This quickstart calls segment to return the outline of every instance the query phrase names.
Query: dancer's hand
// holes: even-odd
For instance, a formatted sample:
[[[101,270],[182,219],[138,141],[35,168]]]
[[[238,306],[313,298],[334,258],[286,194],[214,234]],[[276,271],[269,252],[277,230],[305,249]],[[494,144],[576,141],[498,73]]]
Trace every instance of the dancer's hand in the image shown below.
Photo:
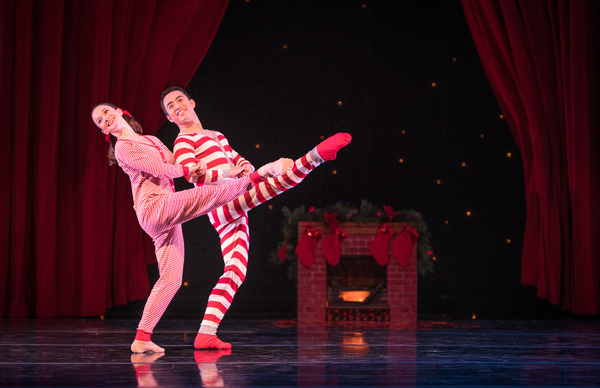
[[[193,177],[205,175],[207,170],[207,166],[205,162],[201,161],[200,162],[196,164],[189,167],[190,176]]]
[[[238,177],[243,177],[242,172],[243,174],[243,168],[241,167],[233,167],[229,170],[230,172],[230,178]]]
[[[250,165],[247,164],[243,166],[242,169],[241,173],[238,175],[241,177],[243,177],[253,172],[254,168]]]

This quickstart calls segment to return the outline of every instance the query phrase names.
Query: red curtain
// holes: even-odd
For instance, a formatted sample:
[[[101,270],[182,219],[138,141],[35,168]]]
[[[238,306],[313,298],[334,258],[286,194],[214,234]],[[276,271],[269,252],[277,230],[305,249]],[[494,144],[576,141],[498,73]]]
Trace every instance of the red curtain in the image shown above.
[[[536,286],[538,296],[577,314],[600,314],[600,195],[599,124],[597,111],[600,101],[598,93],[599,2],[592,0],[497,0],[493,1],[461,0],[476,47],[493,90],[521,152],[524,168],[527,216],[522,255],[522,284]]]
[[[155,133],[164,119],[159,103],[160,92],[170,85],[187,86],[209,47],[227,6],[227,0],[115,0],[68,1],[64,0],[8,0],[0,4],[0,92],[4,138],[1,155],[6,185],[0,194],[2,217],[0,221],[0,316],[17,317],[93,316],[103,314],[108,308],[146,297],[149,291],[147,264],[155,260],[152,243],[139,226],[132,207],[131,190],[127,176],[117,167],[108,168],[106,162],[106,143],[91,121],[90,112],[95,103],[110,101],[130,111],[142,124],[146,133]]]

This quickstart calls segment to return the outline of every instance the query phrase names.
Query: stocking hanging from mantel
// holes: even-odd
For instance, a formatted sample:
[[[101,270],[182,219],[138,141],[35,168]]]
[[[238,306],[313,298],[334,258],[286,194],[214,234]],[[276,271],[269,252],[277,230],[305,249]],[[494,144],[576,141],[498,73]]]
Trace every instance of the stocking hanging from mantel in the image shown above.
[[[379,265],[383,266],[387,264],[389,260],[389,245],[394,233],[393,229],[387,224],[383,224],[378,230],[372,241],[370,245],[370,252],[371,254]]]
[[[407,266],[413,258],[414,245],[415,245],[419,236],[418,232],[408,225],[406,225],[400,233],[393,243],[392,248],[392,252],[398,261],[402,266]],[[414,257],[416,260],[416,251]]]
[[[346,236],[345,232],[341,228],[337,219],[337,213],[329,213],[325,212],[325,220],[329,225],[329,233],[324,240],[321,247],[323,253],[328,263],[333,266],[338,265],[340,260],[340,249],[341,243]]]
[[[295,251],[301,264],[307,267],[312,266],[315,260],[314,254],[317,243],[321,236],[320,232],[314,228],[310,226],[310,222],[309,222],[302,235],[295,249]]]
[[[388,225],[384,223],[380,227],[373,240],[370,245],[370,252],[378,264],[382,266],[387,264],[389,260],[389,244],[394,234],[393,229]],[[384,205],[383,208],[388,217],[389,221],[393,221],[394,217],[401,212],[395,212],[391,206]]]

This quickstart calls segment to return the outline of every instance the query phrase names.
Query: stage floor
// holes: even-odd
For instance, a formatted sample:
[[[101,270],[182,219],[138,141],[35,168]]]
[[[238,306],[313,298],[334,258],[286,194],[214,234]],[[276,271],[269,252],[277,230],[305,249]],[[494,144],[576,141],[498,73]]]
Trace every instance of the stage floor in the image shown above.
[[[132,355],[129,349],[138,320],[128,319],[0,319],[0,386],[76,386],[80,387],[115,386],[214,386],[245,387],[268,386],[547,386],[600,386],[600,325],[598,321],[583,320],[537,321],[419,321],[415,327],[391,327],[387,325],[348,323],[298,329],[294,321],[279,320],[225,319],[219,331],[219,337],[233,344],[232,351],[195,351],[193,341],[200,322],[193,320],[162,320],[153,335],[153,341],[167,349],[164,355]]]

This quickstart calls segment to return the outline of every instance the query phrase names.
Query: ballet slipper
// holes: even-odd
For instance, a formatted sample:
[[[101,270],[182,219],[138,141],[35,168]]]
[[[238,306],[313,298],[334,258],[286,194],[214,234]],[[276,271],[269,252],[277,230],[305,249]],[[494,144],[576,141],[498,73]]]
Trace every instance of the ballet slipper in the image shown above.
[[[198,333],[195,339],[194,344],[195,349],[232,349],[232,344],[224,342],[218,339],[216,335],[211,335],[200,333]]]
[[[131,346],[131,351],[134,353],[164,353],[165,349],[157,345],[151,341],[134,340]]]
[[[282,175],[288,172],[292,169],[293,165],[293,160],[286,158],[281,158],[274,162],[269,163],[259,168],[258,171],[259,176],[263,178],[270,177],[274,178]]]
[[[330,161],[336,159],[337,152],[342,148],[346,146],[350,143],[352,139],[351,135],[347,133],[339,132],[321,142],[316,148],[319,155],[326,161]]]

